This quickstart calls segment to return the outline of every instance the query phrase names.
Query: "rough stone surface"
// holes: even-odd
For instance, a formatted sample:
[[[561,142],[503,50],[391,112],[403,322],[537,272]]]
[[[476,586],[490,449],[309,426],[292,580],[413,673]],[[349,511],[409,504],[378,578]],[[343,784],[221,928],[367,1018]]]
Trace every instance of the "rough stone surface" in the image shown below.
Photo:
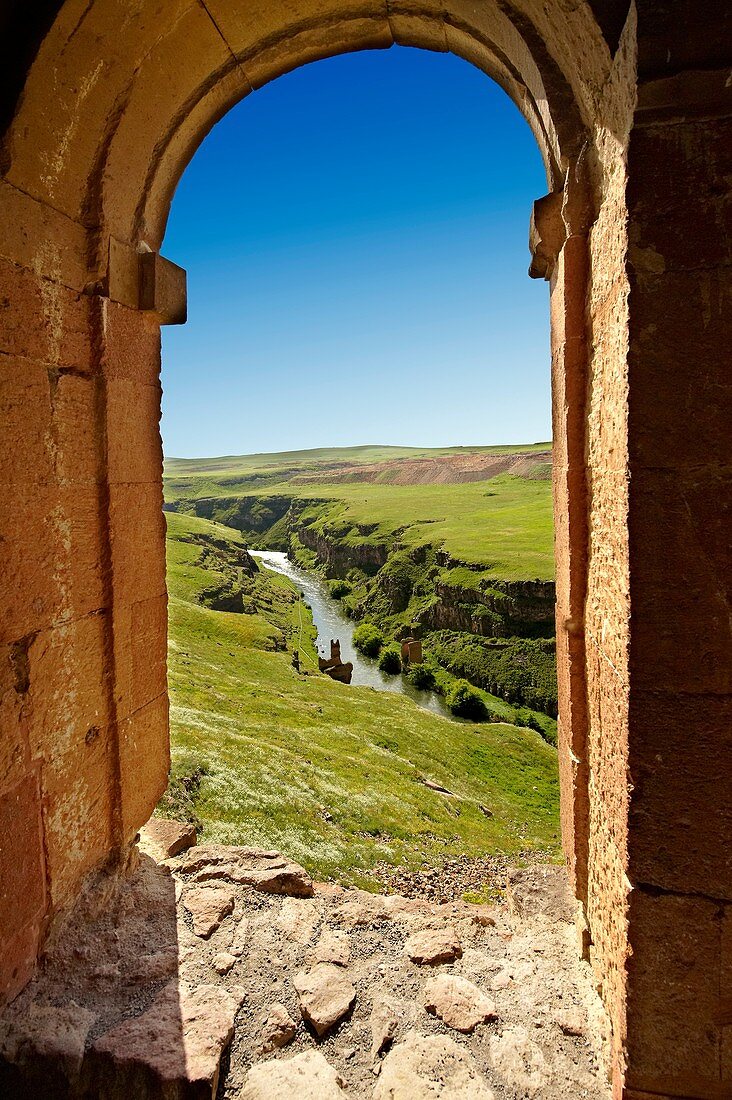
[[[576,903],[570,892],[564,868],[547,866],[510,869],[507,878],[507,899],[510,907],[522,916],[531,916],[542,915],[554,921],[574,921],[576,907]]]
[[[462,955],[462,949],[460,941],[453,927],[443,925],[442,927],[429,928],[411,935],[406,943],[406,951],[412,961],[421,964],[435,965],[451,962]]]
[[[13,1063],[33,1059],[59,1061],[62,1065],[63,1076],[72,1078],[78,1074],[83,1060],[86,1042],[91,1028],[96,1019],[95,1013],[72,1002],[68,1005],[58,1006],[44,1006],[32,1004],[25,1016],[0,1021],[0,1059]]]
[[[303,897],[311,897],[313,893],[312,879],[302,867],[282,856],[279,852],[247,847],[200,846],[194,851],[189,851],[182,856],[179,869],[184,875],[194,875],[197,882],[223,880],[242,885],[249,885],[266,893],[281,894]]]
[[[316,58],[394,43],[453,51],[498,77],[530,119],[568,235],[552,266],[552,370],[562,833],[573,883],[591,921],[587,941],[614,1024],[616,1092],[632,1079],[655,1079],[658,1066],[672,1066],[665,1092],[729,1094],[726,1043],[713,993],[727,984],[717,919],[698,921],[692,964],[669,971],[657,944],[658,912],[676,899],[732,901],[732,865],[728,841],[729,753],[720,753],[715,731],[727,729],[732,655],[729,618],[730,310],[728,4],[547,0],[494,4],[274,0],[250,6],[227,0],[208,5],[174,2],[161,28],[141,0],[132,19],[120,3],[49,4],[4,28],[8,40],[0,212],[0,337],[3,354],[3,589],[0,605],[3,680],[13,664],[18,680],[2,687],[8,770],[0,775],[0,805],[9,806],[0,869],[6,892],[0,918],[0,988],[15,997],[32,974],[55,914],[66,914],[91,873],[131,840],[158,800],[168,772],[161,466],[158,425],[159,319],[108,299],[110,237],[128,251],[141,239],[159,249],[175,182],[203,133],[250,89]],[[669,922],[670,957],[689,955],[687,927]],[[676,1060],[679,1032],[697,1052],[692,1072]],[[650,884],[649,904],[629,904],[628,882]],[[688,753],[681,768],[669,742]]]
[[[341,968],[328,963],[318,963],[311,971],[298,973],[294,979],[294,985],[298,995],[302,1016],[315,1030],[320,1037],[326,1034],[350,1011],[356,998],[356,990]]]
[[[208,938],[220,925],[225,916],[232,912],[234,906],[235,896],[230,890],[214,887],[189,887],[183,891],[183,904],[185,908],[191,915],[194,933],[202,938]]]
[[[341,931],[334,931],[330,929],[325,929],[322,934],[314,950],[313,956],[315,962],[331,963],[343,967],[347,966],[350,961],[350,948],[347,934]]]
[[[270,1006],[270,1011],[262,1030],[262,1048],[265,1052],[285,1046],[294,1039],[298,1026],[282,1003],[276,1002]]]
[[[439,906],[417,898],[379,897],[331,884],[317,884],[312,899],[280,897],[240,883],[201,888],[175,869],[176,859],[158,865],[143,854],[122,883],[105,877],[74,912],[39,976],[0,1018],[0,1039],[7,1064],[0,1059],[0,1095],[129,1100],[131,1083],[144,1082],[151,1100],[209,1100],[219,1063],[225,1076],[219,1083],[219,1100],[238,1100],[244,1087],[267,1088],[275,1067],[310,1051],[324,1054],[349,1096],[372,1097],[387,1059],[401,1047],[384,1080],[403,1090],[396,1097],[455,1096],[491,1088],[503,1100],[523,1100],[541,1079],[541,1100],[609,1100],[603,1073],[603,1019],[587,965],[577,963],[571,928],[541,916],[522,918],[501,904],[491,908],[488,922],[482,907],[459,902]],[[442,971],[413,965],[404,948],[410,936],[443,928],[451,938],[459,927],[463,954]],[[193,933],[185,892],[212,888],[233,895],[233,909],[207,939]],[[483,1005],[474,987],[491,992],[497,1014],[451,1045],[450,1009],[461,1014],[453,1023],[467,1024],[466,1006]],[[423,1008],[443,986],[452,992],[469,989],[472,997],[453,997],[442,1018]],[[345,965],[314,960],[319,948],[342,947],[347,937],[350,957]],[[307,1003],[317,1023],[300,1024]],[[248,1071],[266,1062],[274,1063],[261,1076]],[[84,1094],[80,1082],[89,1082],[90,1094]],[[507,984],[492,980],[508,974]]]
[[[215,955],[212,961],[213,967],[219,975],[223,976],[229,973],[237,961],[237,956],[234,955],[227,951],[222,951]]]
[[[140,849],[150,855],[157,860],[161,860],[173,857],[196,844],[197,839],[195,827],[190,823],[161,818],[152,818],[140,831]]]
[[[162,1091],[177,1088],[184,1094],[195,1095],[203,1085],[214,1096],[217,1088],[221,1058],[233,1035],[235,1016],[243,1000],[243,993],[206,985],[192,988],[185,984],[172,983],[161,992],[148,1010],[141,1015],[124,1022],[101,1037],[94,1045],[93,1052],[103,1060],[98,1074],[101,1083],[108,1074],[112,1080],[118,1074],[126,1074],[139,1082],[139,1089],[148,1071],[155,1082],[155,1087]]]
[[[395,1047],[385,1058],[379,1079],[373,1094],[374,1100],[407,1100],[411,1098],[429,1100],[439,1097],[448,1100],[494,1100],[494,1095],[469,1054],[448,1037],[426,1037],[410,1031],[404,1042]]]
[[[374,1058],[390,1046],[397,1032],[400,1018],[399,1009],[395,1003],[381,996],[375,999],[370,1019],[370,1025],[372,1040],[371,1053]]]
[[[242,1100],[316,1100],[343,1100],[344,1093],[339,1083],[339,1076],[321,1052],[309,1051],[290,1059],[264,1062],[249,1071],[246,1082],[240,1096]]]
[[[530,1096],[541,1095],[549,1077],[547,1064],[544,1054],[538,1044],[532,1040],[526,1028],[521,1026],[506,1028],[500,1035],[492,1036],[490,1040],[490,1053],[493,1066],[508,1085]]]
[[[474,984],[465,978],[455,975],[439,974],[429,981],[424,991],[424,1005],[427,1011],[439,1017],[448,1026],[456,1030],[466,1033],[472,1032],[477,1025],[496,1017],[495,1003]]]

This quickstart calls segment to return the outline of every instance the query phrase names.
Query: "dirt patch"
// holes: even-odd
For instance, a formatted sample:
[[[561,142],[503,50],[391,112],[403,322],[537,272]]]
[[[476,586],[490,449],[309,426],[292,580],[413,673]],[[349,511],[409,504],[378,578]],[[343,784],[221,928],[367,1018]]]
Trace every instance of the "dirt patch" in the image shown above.
[[[294,483],[321,484],[357,482],[402,485],[463,483],[487,480],[502,474],[531,478],[547,479],[551,477],[551,450],[494,455],[480,453],[452,454],[414,459],[401,459],[371,464],[347,464],[324,471],[296,475],[292,480]]]

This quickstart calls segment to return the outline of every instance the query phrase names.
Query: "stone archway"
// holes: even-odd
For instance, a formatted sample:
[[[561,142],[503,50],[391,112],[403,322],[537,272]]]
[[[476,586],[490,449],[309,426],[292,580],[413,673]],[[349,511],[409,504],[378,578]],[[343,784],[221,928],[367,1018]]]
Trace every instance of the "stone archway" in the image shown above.
[[[722,1097],[730,1075],[723,1038],[729,1011],[720,993],[732,902],[732,824],[728,815],[730,632],[725,576],[729,521],[712,503],[729,491],[726,423],[729,380],[713,362],[722,345],[724,279],[731,255],[724,229],[724,138],[730,113],[723,42],[709,42],[702,3],[676,26],[652,0],[633,5],[582,0],[302,0],[136,0],[135,4],[67,2],[45,5],[48,26],[17,24],[21,74],[2,151],[0,260],[7,480],[3,550],[10,583],[0,606],[3,646],[1,987],[10,997],[28,980],[49,928],[99,866],[118,866],[164,788],[169,763],[165,666],[166,607],[159,432],[159,325],[176,317],[175,272],[157,256],[174,185],[204,134],[235,101],[292,67],[339,52],[401,44],[454,51],[499,81],[526,115],[544,156],[551,195],[535,209],[534,271],[551,279],[560,742],[564,847],[581,911],[581,932],[612,1020],[616,1095]],[[693,196],[694,256],[681,245]],[[140,299],[141,265],[156,284]]]

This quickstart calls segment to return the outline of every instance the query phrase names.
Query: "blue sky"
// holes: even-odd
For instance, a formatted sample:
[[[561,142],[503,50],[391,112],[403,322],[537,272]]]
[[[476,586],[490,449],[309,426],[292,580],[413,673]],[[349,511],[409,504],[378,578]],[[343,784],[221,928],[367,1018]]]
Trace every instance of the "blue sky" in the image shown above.
[[[548,299],[546,284],[527,279],[530,204],[548,189],[538,148],[524,119],[497,84],[457,57],[396,48],[348,55],[304,66],[247,97],[210,132],[186,170],[174,197],[163,252],[188,270],[188,324],[163,330],[163,436],[166,455],[191,457],[370,443],[437,446],[539,441],[550,437]]]

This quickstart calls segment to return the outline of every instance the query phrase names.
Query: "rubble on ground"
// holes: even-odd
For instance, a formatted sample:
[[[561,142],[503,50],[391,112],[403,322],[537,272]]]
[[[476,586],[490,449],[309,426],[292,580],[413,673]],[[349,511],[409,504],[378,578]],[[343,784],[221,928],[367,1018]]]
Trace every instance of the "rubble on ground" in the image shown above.
[[[244,1100],[357,1096],[385,1100],[460,1096],[461,1100],[566,1100],[607,1100],[609,1093],[603,1069],[603,1017],[587,966],[579,960],[561,869],[531,868],[512,877],[510,906],[385,896],[313,881],[305,870],[279,853],[251,848],[204,845],[186,848],[159,863],[143,853],[122,885],[107,882],[104,905],[92,889],[54,941],[42,971],[0,1018],[0,1090],[3,1095],[52,1095],[59,1100],[101,1095],[126,1100],[139,1089],[152,1098]]]

